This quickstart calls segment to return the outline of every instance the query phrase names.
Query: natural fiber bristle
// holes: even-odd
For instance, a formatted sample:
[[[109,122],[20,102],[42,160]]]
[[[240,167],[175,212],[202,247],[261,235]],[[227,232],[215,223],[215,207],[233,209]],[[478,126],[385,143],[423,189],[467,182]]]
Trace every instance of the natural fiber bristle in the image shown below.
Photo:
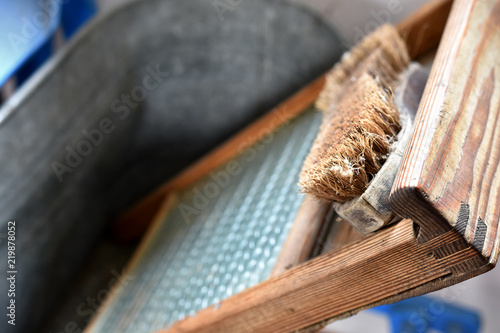
[[[383,26],[367,37],[357,46],[329,73],[325,87],[316,104],[324,113],[323,123],[301,173],[299,185],[302,191],[330,201],[345,202],[363,194],[371,179],[379,170],[390,152],[390,148],[400,128],[399,112],[391,88],[396,84],[399,74],[408,64],[409,58],[406,46],[393,26]]]

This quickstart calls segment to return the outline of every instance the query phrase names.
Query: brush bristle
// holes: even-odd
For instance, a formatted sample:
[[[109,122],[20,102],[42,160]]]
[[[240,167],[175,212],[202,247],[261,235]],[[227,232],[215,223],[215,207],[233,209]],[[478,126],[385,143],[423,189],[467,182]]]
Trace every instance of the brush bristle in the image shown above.
[[[318,198],[338,202],[346,202],[362,194],[366,189],[371,179],[379,170],[390,152],[391,145],[401,127],[398,109],[392,91],[397,81],[399,74],[410,63],[405,44],[394,27],[386,25],[378,29],[366,38],[357,46],[329,73],[325,87],[316,104],[324,113],[324,119],[317,138],[304,164],[299,183],[301,190]]]

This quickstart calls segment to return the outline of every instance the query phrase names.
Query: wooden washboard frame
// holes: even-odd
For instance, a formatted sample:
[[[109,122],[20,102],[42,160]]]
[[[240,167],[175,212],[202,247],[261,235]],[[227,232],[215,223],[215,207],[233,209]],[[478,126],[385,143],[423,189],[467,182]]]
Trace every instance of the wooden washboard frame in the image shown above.
[[[405,219],[343,247],[329,251],[309,260],[326,216],[330,210],[329,205],[305,201],[298,214],[271,277],[267,280],[172,325],[163,332],[270,332],[315,331],[333,320],[349,316],[363,309],[419,295],[457,283],[492,269],[498,260],[499,240],[497,232],[500,209],[498,199],[500,191],[500,125],[497,120],[500,114],[500,89],[496,83],[499,65],[485,61],[493,49],[499,49],[500,1],[458,0],[453,6],[417,115],[416,127],[391,194],[391,204],[394,210]],[[175,200],[175,192],[193,183],[311,105],[322,88],[325,80],[321,77],[155,192],[130,212],[118,225],[122,238],[131,238],[143,229],[149,216],[157,215],[130,264],[134,265],[144,246]],[[437,0],[430,3],[397,26],[408,45],[413,59],[438,45],[451,5],[451,0]],[[481,153],[478,174],[473,157]],[[481,31],[470,27],[485,25]],[[466,190],[460,184],[467,184]]]

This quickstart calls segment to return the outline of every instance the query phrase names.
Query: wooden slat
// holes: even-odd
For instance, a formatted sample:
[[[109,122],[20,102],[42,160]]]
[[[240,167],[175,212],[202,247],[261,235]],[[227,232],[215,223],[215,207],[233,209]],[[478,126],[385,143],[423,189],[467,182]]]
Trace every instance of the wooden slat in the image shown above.
[[[270,277],[278,275],[287,270],[305,261],[310,258],[317,243],[318,236],[326,220],[326,216],[331,208],[331,204],[327,202],[317,200],[310,196],[305,196],[304,200],[295,219],[272,272]]]
[[[352,313],[373,303],[379,303],[394,296],[451,274],[450,267],[478,257],[478,252],[471,248],[460,248],[446,256],[439,258],[430,254],[432,249],[416,240],[413,222],[404,220],[338,251],[332,251],[306,262],[279,275],[242,292],[179,322],[161,332],[167,333],[182,332],[288,332],[312,326],[329,318]]]
[[[426,226],[428,234],[422,236],[426,239],[447,231],[452,227],[462,233],[467,241],[475,246],[486,257],[491,257],[495,262],[498,255],[497,229],[500,216],[500,176],[499,162],[500,156],[500,89],[498,52],[500,48],[500,1],[490,0],[456,0],[454,5],[421,102],[415,123],[416,127],[405,154],[391,197],[391,204],[396,212]],[[439,222],[429,222],[431,217]]]

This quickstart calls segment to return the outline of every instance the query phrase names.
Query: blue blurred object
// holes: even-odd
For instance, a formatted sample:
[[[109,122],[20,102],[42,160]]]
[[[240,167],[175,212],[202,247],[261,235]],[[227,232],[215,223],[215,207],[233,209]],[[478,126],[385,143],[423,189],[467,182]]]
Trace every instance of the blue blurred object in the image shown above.
[[[0,87],[11,77],[17,75],[17,82],[20,86],[36,69],[48,59],[52,53],[52,39],[57,28],[61,24],[65,35],[68,39],[83,24],[96,13],[96,7],[93,0],[19,0],[15,1],[5,1],[0,4],[0,9],[2,13],[2,20],[0,20],[0,53],[2,57],[0,64]]]
[[[49,58],[53,51],[52,38],[48,39],[30,56],[24,62],[19,68],[16,73],[17,81],[18,86],[22,85],[31,75],[35,70],[39,67]]]
[[[64,34],[67,39],[71,38],[76,31],[98,11],[93,0],[65,0],[62,6],[62,13],[61,22]]]
[[[428,297],[421,296],[404,300],[393,304],[385,305],[373,308],[372,311],[383,313],[388,315],[390,319],[393,333],[423,333],[427,332],[431,329],[446,333],[475,333],[479,332],[480,326],[480,316],[476,313],[468,309],[447,303],[440,300]]]

